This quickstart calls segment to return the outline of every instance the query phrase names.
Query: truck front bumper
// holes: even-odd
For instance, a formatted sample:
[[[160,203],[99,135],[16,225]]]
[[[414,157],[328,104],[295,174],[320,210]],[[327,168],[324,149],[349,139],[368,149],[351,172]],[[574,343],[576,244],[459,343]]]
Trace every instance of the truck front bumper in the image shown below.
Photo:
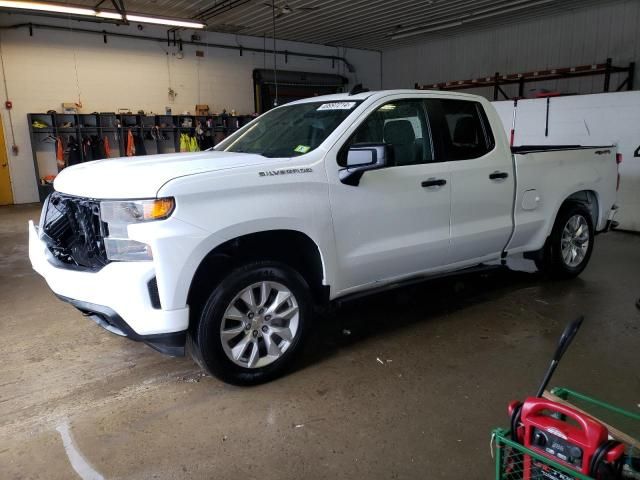
[[[73,305],[101,326],[113,333],[146,343],[156,350],[174,356],[183,355],[189,319],[189,307],[167,310],[154,307],[150,292],[149,284],[156,276],[153,262],[112,262],[96,272],[57,267],[49,262],[49,252],[32,221],[29,221],[29,257],[35,271],[43,276],[51,290],[61,299]]]

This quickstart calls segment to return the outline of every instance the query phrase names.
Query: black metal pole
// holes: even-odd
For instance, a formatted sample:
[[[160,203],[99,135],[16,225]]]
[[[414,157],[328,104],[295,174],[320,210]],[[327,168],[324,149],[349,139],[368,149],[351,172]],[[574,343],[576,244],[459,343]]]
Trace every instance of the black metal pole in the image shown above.
[[[612,63],[612,59],[607,57],[605,70],[604,85],[604,92],[609,92],[610,84],[611,69]]]
[[[350,69],[354,67],[345,59],[347,58],[338,56],[287,50],[286,55],[291,56],[324,59],[341,61]],[[1,26],[0,30],[7,30],[23,28],[42,29],[68,31],[68,27],[55,25],[22,23],[8,26]],[[165,39],[163,38],[117,32],[107,32],[108,36],[164,43]],[[196,41],[183,40],[183,45],[190,45],[221,49],[234,50],[240,50],[241,47],[237,45],[228,45]],[[74,33],[82,33],[98,35],[104,35],[102,30],[94,30],[78,28],[74,28]],[[246,52],[265,53],[265,48],[256,48],[243,46],[242,49]],[[168,33],[168,44],[177,45],[177,39],[171,40]],[[285,50],[276,50],[275,53],[279,55],[285,55]]]
[[[549,117],[550,103],[550,99],[551,98],[547,97],[546,107],[546,111],[545,130],[545,137],[548,137],[549,129]]]
[[[523,77],[521,77],[519,83],[518,96],[521,98],[525,97],[524,96],[524,88],[525,82]]]

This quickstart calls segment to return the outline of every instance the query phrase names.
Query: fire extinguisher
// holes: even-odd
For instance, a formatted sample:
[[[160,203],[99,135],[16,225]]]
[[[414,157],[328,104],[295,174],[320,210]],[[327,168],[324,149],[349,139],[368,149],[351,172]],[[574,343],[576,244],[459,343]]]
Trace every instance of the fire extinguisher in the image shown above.
[[[511,432],[513,439],[535,452],[556,462],[570,469],[598,480],[618,480],[622,478],[622,471],[625,445],[615,440],[610,440],[608,429],[601,423],[587,415],[568,406],[542,398],[543,393],[560,361],[583,322],[583,316],[568,325],[561,337],[555,354],[535,397],[529,397],[523,402],[514,401],[509,404],[508,410],[511,420]],[[523,462],[524,480],[543,478],[555,480],[571,480],[566,474],[532,458],[528,455],[524,455]]]

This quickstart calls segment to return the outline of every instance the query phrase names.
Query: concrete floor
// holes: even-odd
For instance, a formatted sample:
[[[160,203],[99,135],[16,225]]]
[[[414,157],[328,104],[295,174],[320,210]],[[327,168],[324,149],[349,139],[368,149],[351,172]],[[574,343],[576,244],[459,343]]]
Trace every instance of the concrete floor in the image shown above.
[[[640,313],[633,304],[640,294],[640,236],[615,232],[598,238],[591,264],[579,279],[562,283],[547,282],[535,274],[500,271],[487,275],[443,280],[354,302],[319,320],[319,327],[299,369],[285,378],[254,388],[231,387],[203,374],[190,360],[165,358],[147,347],[107,333],[53,296],[43,280],[30,269],[27,256],[26,220],[38,217],[38,207],[0,207],[0,479],[128,478],[239,478],[282,479],[286,478],[493,479],[489,447],[490,429],[507,424],[507,401],[534,393],[565,322],[584,312],[588,320],[559,368],[553,384],[570,386],[637,411],[639,399],[638,340],[640,336]]]

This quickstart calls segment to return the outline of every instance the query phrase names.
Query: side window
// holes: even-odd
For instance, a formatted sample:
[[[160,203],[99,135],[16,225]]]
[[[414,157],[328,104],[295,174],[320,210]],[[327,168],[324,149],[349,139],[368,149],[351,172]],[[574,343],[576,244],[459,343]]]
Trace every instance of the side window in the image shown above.
[[[450,160],[465,160],[481,157],[493,149],[495,145],[493,136],[485,113],[480,103],[471,101],[440,99],[438,101],[443,118],[442,126],[445,130],[442,135],[446,152],[446,157]]]
[[[417,99],[415,100],[402,100],[386,103],[373,112],[358,128],[347,143],[346,147],[358,144],[386,144],[390,145],[395,165],[399,166],[433,162],[432,142],[429,128],[426,118],[422,101]],[[338,161],[341,166],[345,166],[346,155],[340,155]]]

